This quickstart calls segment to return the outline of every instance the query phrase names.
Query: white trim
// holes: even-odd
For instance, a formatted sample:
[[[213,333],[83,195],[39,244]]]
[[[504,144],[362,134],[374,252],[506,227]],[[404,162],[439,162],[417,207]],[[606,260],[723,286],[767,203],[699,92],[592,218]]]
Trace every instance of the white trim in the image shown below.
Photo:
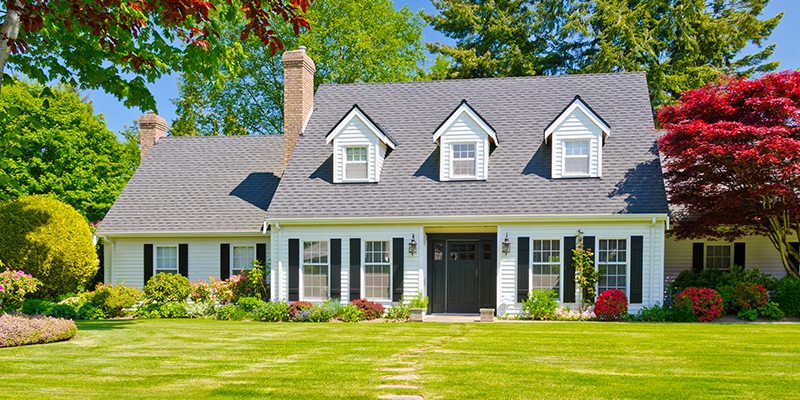
[[[625,294],[630,304],[630,269],[631,247],[631,236],[596,236],[594,248],[592,250],[594,254],[594,268],[599,270],[599,242],[602,240],[625,240],[626,244],[625,279],[626,279],[625,288]],[[595,289],[598,296],[599,294],[600,280],[599,278]]]
[[[438,129],[433,135],[433,142],[436,143],[440,138],[442,134],[446,132],[459,117],[463,114],[467,114],[493,141],[497,145],[499,145],[496,133],[491,127],[484,122],[482,118],[475,114],[467,103],[463,102],[461,104]]]
[[[360,240],[361,267],[360,274],[359,298],[365,298],[370,301],[379,302],[392,302],[393,286],[393,240],[384,238],[380,239],[364,239]],[[366,242],[387,242],[389,250],[389,298],[367,298],[366,293]]]
[[[253,247],[253,255],[251,259],[251,264],[252,261],[257,259],[257,243],[247,243],[245,244],[230,244],[229,265],[229,276],[234,275],[233,270],[234,272],[234,262],[235,258],[234,256],[236,247]]]
[[[331,262],[330,257],[331,247],[329,238],[304,238],[300,240],[299,253],[300,266],[298,276],[298,289],[299,301],[317,302],[318,303],[326,300],[330,298],[331,286],[330,277],[331,279]],[[320,299],[314,298],[310,299],[305,297],[305,293],[304,277],[305,271],[304,246],[307,242],[323,242],[327,243],[327,285],[328,289],[325,298]]]
[[[153,276],[157,275],[159,269],[158,264],[158,248],[174,248],[176,253],[176,263],[175,274],[180,274],[180,248],[179,244],[173,244],[170,243],[166,244],[153,244]],[[166,269],[161,269],[162,271],[166,271]]]
[[[138,237],[153,238],[173,238],[177,237],[181,238],[196,237],[225,237],[248,236],[259,237],[266,236],[270,236],[270,232],[254,231],[241,232],[235,231],[173,231],[165,232],[149,231],[151,232],[141,231],[137,232],[116,232],[99,234],[99,236],[105,238],[134,238]]]
[[[333,141],[354,118],[358,118],[365,126],[388,147],[392,149],[396,148],[396,144],[375,125],[370,120],[356,105],[351,110],[331,132],[326,137],[326,144],[331,144]]]
[[[520,224],[534,222],[582,222],[586,221],[603,222],[628,222],[635,221],[639,222],[668,221],[668,214],[543,214],[539,215],[523,214],[497,214],[495,215],[464,215],[442,216],[354,217],[322,217],[270,218],[266,221],[272,225],[277,223],[292,225],[337,225],[341,224],[364,225],[394,223],[401,224],[427,224],[446,223],[456,226],[473,226],[477,224]]]
[[[533,243],[535,241],[552,241],[557,240],[559,244],[559,292],[557,300],[559,304],[563,304],[564,278],[564,260],[565,256],[564,251],[564,242],[563,237],[542,237],[530,236],[529,249],[529,269],[528,284],[529,292],[533,290],[533,250],[534,252]]]
[[[577,109],[582,111],[594,124],[598,126],[606,137],[610,136],[610,127],[596,114],[588,107],[586,105],[581,98],[576,97],[572,102],[545,130],[545,143],[555,130]]]
[[[449,151],[450,155],[449,160],[450,175],[449,180],[457,181],[458,180],[477,180],[477,164],[478,144],[481,142],[475,141],[465,141],[463,142],[454,142],[449,144]],[[473,155],[472,159],[473,165],[473,175],[463,175],[454,173],[454,167],[453,162],[455,161],[454,154],[455,154],[454,147],[456,145],[473,145]],[[458,159],[461,160],[469,160],[467,159]]]

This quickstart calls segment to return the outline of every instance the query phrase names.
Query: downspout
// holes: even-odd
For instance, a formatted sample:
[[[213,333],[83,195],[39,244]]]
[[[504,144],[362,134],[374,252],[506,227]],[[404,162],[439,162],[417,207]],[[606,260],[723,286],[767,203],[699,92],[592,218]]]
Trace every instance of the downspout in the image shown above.
[[[277,266],[272,270],[277,272],[271,275],[271,293],[272,301],[279,301],[280,297],[280,287],[281,277],[283,273],[283,266],[281,254],[281,245],[282,237],[280,223],[275,222],[271,224],[272,228],[271,244],[274,239],[275,247],[275,253],[273,257],[273,266],[277,262]],[[269,223],[265,222],[265,226]]]

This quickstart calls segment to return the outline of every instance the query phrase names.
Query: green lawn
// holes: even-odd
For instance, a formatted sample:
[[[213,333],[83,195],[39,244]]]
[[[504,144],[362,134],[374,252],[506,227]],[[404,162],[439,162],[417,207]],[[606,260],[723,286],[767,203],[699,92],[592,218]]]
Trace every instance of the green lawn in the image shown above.
[[[378,323],[344,324],[266,323],[183,320],[156,320],[148,321],[80,322],[78,337],[68,342],[0,350],[0,398],[78,398],[119,399],[182,398],[191,399],[214,398],[375,398],[378,394],[395,393],[421,394],[427,398],[662,398],[691,399],[706,397],[725,398],[796,398],[800,389],[800,324],[691,324],[589,323],[400,324]],[[419,371],[418,390],[376,390],[386,372],[376,371],[381,367],[399,367],[398,361],[416,361]]]

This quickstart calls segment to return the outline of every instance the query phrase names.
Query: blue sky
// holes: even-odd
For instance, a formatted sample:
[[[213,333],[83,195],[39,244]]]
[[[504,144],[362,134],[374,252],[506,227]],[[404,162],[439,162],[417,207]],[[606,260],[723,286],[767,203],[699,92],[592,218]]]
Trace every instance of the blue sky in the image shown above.
[[[784,12],[784,18],[773,33],[770,41],[778,44],[773,59],[781,61],[780,69],[800,69],[800,41],[798,37],[800,22],[800,0],[773,0],[764,12],[765,16],[773,16],[780,12]],[[130,125],[134,119],[138,118],[141,114],[141,110],[127,108],[119,100],[101,91],[87,91],[83,93],[93,102],[96,112],[104,115],[109,128],[114,132],[118,132],[126,125]],[[170,100],[178,96],[176,74],[171,76],[165,76],[149,86],[156,99],[159,113],[169,121],[175,119],[175,108]],[[429,0],[394,0],[397,7],[407,6],[414,10],[436,11]],[[436,41],[448,43],[450,40],[427,26],[424,32],[424,39],[431,42]]]

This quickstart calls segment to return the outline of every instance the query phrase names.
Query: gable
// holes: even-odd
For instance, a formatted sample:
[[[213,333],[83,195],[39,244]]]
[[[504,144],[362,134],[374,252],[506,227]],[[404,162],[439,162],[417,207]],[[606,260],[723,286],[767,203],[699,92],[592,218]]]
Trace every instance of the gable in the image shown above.
[[[351,109],[336,125],[326,136],[326,143],[330,144],[341,134],[346,131],[352,134],[353,130],[364,132],[369,132],[389,148],[394,149],[397,145],[392,138],[375,123],[361,110],[357,104],[354,104]]]
[[[469,129],[476,133],[480,132],[486,135],[496,145],[498,144],[497,135],[493,127],[481,116],[473,109],[464,98],[459,105],[435,131],[433,135],[433,141],[436,142],[440,140],[442,135],[453,130],[464,130],[465,125]]]
[[[548,142],[553,133],[557,130],[568,131],[571,129],[585,130],[593,133],[598,132],[602,133],[604,138],[610,135],[611,128],[605,120],[601,117],[577,94],[571,103],[562,110],[544,130],[544,141]]]

